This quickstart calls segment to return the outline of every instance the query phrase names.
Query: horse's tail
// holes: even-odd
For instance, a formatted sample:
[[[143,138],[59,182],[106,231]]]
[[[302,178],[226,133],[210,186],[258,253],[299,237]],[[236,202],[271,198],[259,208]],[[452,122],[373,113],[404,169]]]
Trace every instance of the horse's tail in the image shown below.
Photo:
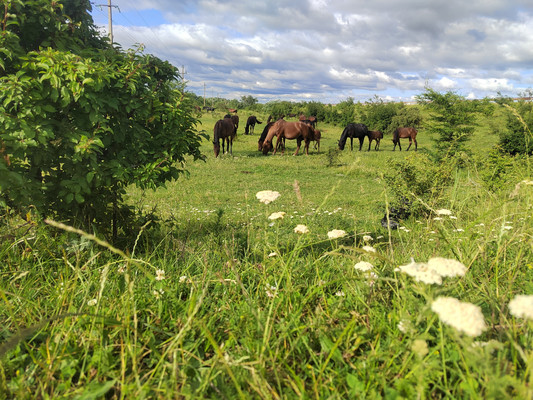
[[[350,125],[347,125],[343,131],[339,140],[338,145],[340,150],[343,150],[345,146],[348,137],[349,129]]]

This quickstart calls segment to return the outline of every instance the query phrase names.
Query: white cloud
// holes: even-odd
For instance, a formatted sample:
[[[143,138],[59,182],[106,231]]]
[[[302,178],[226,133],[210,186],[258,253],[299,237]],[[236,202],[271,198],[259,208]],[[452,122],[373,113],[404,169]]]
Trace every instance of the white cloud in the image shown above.
[[[472,0],[466,3],[461,0],[435,0],[425,3],[415,0],[396,1],[392,0],[356,1],[332,0],[271,0],[235,3],[228,0],[141,0],[136,2],[113,0],[121,12],[115,12],[114,40],[126,48],[144,42],[147,52],[169,61],[178,67],[185,66],[190,89],[199,90],[209,83],[211,91],[225,97],[251,94],[263,100],[273,98],[334,98],[338,102],[349,96],[356,98],[379,96],[407,99],[422,91],[427,81],[437,90],[457,90],[471,97],[483,97],[501,91],[508,94],[533,84],[533,8],[527,0]],[[105,28],[107,22],[107,9],[94,8],[93,14]],[[165,21],[155,26],[146,20],[154,9]]]

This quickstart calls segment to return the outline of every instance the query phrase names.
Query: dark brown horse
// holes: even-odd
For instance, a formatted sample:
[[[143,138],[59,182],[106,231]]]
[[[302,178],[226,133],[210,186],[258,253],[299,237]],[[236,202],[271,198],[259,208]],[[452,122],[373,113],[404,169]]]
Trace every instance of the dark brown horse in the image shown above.
[[[236,136],[237,132],[237,131],[239,123],[239,117],[236,115],[227,114],[223,117],[226,119],[226,118],[230,118],[234,124],[234,132]]]
[[[344,149],[347,139],[350,138],[351,144],[351,150],[353,150],[353,139],[355,138],[359,139],[360,144],[359,151],[361,151],[364,140],[364,138],[369,136],[369,131],[366,125],[358,123],[359,124],[353,123],[349,123],[345,128],[342,133],[338,143],[339,149],[342,150]],[[370,144],[368,150],[370,150]]]
[[[378,151],[380,143],[380,141],[383,137],[383,132],[379,131],[369,131],[369,142],[370,140],[369,147],[373,140],[375,140],[376,141],[375,148],[376,151]]]
[[[301,122],[289,122],[282,120],[277,120],[269,130],[263,143],[262,150],[265,155],[272,149],[272,141],[275,135],[277,138],[276,145],[273,153],[274,155],[279,148],[283,139],[290,139],[288,140],[297,139],[297,148],[294,155],[297,155],[301,146],[301,142],[304,141],[305,145],[305,153],[308,154],[309,143],[314,134],[310,126]]]
[[[222,140],[222,152],[224,155],[225,151],[224,147],[226,140],[227,142],[226,151],[229,151],[232,155],[232,142],[235,135],[235,127],[233,121],[229,118],[225,118],[216,122],[214,128],[214,137],[213,141],[215,157],[218,157],[220,150],[220,140]]]
[[[417,149],[417,140],[416,142],[417,130],[412,127],[400,127],[395,130],[393,134],[393,141],[394,145],[393,152],[398,144],[400,152],[401,150],[400,138],[409,138],[409,145],[406,151],[411,147],[413,140],[415,145],[415,152]]]
[[[245,135],[252,134],[253,134],[254,130],[256,124],[262,124],[262,122],[257,119],[256,116],[253,115],[248,117],[245,129]]]

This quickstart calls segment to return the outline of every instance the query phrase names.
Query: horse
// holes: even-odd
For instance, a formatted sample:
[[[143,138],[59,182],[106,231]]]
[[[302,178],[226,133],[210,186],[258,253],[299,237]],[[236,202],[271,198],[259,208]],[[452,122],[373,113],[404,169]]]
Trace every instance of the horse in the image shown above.
[[[409,145],[406,151],[411,147],[413,140],[415,145],[415,151],[417,151],[417,143],[416,139],[417,131],[414,127],[400,127],[395,130],[393,134],[393,141],[394,145],[393,152],[398,144],[400,150],[401,152],[401,148],[400,139],[403,138],[409,138]]]
[[[316,129],[312,128],[313,133],[312,138],[311,136],[310,141],[314,141],[316,142],[314,147],[317,149],[317,153],[321,152],[320,151],[320,144],[321,134],[320,130]]]
[[[253,115],[248,117],[245,129],[245,135],[252,134],[253,134],[256,123],[258,124],[262,124],[262,122],[257,119],[256,116]]]
[[[376,141],[375,150],[378,151],[380,143],[380,141],[383,137],[383,132],[379,131],[369,131],[369,137],[370,143],[374,140]]]
[[[316,129],[313,125],[313,123],[310,119],[306,119],[306,120],[299,121],[302,122],[306,124],[312,128],[311,131],[314,134],[310,136],[310,141],[316,141],[315,146],[314,146],[318,153],[320,149],[320,144],[321,134],[320,130]]]
[[[236,109],[229,109],[228,112],[231,113],[236,113],[239,111]]]
[[[351,141],[351,149],[353,152],[353,138],[358,138],[360,143],[359,151],[361,151],[365,136],[369,138],[369,132],[367,126],[363,124],[349,123],[345,128],[342,133],[338,143],[339,149],[342,150],[344,149],[348,136]],[[368,152],[370,149],[370,143],[369,145]]]
[[[237,115],[233,115],[227,114],[223,117],[226,119],[227,118],[231,119],[234,125],[234,133],[236,136],[239,123],[239,118]]]
[[[296,139],[297,141],[297,148],[294,155],[297,155],[301,146],[301,142],[304,141],[305,145],[305,153],[308,154],[309,143],[314,134],[311,127],[299,121],[293,122],[287,122],[283,120],[278,120],[269,130],[263,143],[262,150],[265,155],[272,149],[272,140],[275,135],[277,139],[273,154],[280,148],[281,142],[284,138],[289,140]]]
[[[218,157],[220,150],[220,140],[222,140],[222,152],[224,155],[224,144],[227,139],[227,144],[226,151],[229,151],[232,155],[232,142],[235,135],[235,129],[233,121],[229,118],[224,118],[216,122],[214,128],[214,137],[213,141],[215,157]]]

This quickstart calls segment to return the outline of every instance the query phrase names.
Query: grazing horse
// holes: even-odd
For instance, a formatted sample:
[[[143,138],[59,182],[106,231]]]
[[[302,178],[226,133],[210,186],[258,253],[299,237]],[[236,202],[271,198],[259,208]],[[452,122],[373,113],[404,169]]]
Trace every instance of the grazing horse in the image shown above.
[[[393,152],[398,144],[400,150],[401,152],[401,148],[400,139],[403,138],[409,138],[409,145],[406,151],[411,147],[413,140],[415,145],[415,152],[417,149],[417,143],[416,139],[417,131],[414,127],[400,127],[395,130],[393,134],[393,141],[394,145]]]
[[[353,150],[353,138],[358,138],[360,143],[359,151],[361,151],[365,136],[368,137],[369,135],[369,131],[366,125],[362,124],[349,123],[345,128],[342,133],[338,143],[339,149],[342,150],[344,149],[347,139],[350,138],[351,142],[351,150]],[[368,149],[370,151],[370,144]]]
[[[225,118],[216,122],[214,128],[214,137],[213,141],[215,157],[218,157],[220,150],[220,140],[222,140],[222,152],[224,155],[224,144],[227,139],[227,144],[226,151],[229,151],[232,155],[232,142],[235,135],[235,129],[233,121],[229,118]]]
[[[380,141],[383,137],[383,132],[379,131],[369,131],[369,139],[370,141],[369,146],[374,139],[376,141],[375,150],[378,151],[380,143]]]
[[[231,113],[236,113],[239,111],[236,109],[229,109],[228,112]]]
[[[273,154],[280,148],[281,142],[284,138],[289,140],[296,139],[297,141],[297,148],[294,155],[297,155],[301,146],[301,142],[304,141],[305,145],[305,153],[308,154],[309,143],[314,134],[311,127],[299,121],[293,122],[287,122],[283,120],[278,120],[269,130],[263,143],[262,150],[265,155],[272,149],[272,140],[275,135],[277,139]]]
[[[253,134],[254,130],[256,124],[262,124],[262,122],[257,119],[256,116],[253,115],[248,117],[245,129],[245,135],[252,134]]]

